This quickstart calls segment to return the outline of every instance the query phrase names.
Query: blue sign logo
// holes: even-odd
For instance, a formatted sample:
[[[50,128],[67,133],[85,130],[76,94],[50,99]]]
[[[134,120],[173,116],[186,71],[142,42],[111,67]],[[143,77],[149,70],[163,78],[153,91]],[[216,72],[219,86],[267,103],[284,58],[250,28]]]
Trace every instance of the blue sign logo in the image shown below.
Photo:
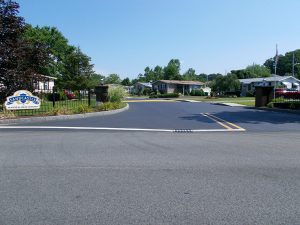
[[[6,100],[5,105],[6,109],[10,110],[27,109],[36,109],[40,108],[40,99],[37,97],[32,95],[32,93],[28,91],[24,90],[20,90],[20,91],[15,92],[13,96],[11,96],[7,97],[7,102]]]

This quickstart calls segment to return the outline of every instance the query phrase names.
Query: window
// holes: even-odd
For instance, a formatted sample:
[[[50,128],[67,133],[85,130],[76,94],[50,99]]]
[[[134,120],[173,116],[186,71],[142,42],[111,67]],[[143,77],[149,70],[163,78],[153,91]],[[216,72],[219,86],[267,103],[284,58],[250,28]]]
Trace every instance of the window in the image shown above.
[[[49,82],[47,81],[48,82],[44,82],[44,90],[48,90],[49,88]]]

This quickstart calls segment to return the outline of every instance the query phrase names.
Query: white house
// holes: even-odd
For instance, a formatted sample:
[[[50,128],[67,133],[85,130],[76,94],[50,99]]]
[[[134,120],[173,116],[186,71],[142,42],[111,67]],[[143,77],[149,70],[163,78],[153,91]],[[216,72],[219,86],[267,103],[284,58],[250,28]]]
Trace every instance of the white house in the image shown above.
[[[51,93],[55,84],[56,77],[54,77],[43,75],[38,75],[42,78],[39,80],[37,80],[33,82],[34,91],[32,92],[37,93],[41,93],[39,92],[47,93]],[[4,85],[0,83],[0,91],[6,87]]]
[[[267,86],[284,87],[288,89],[291,89],[300,90],[300,80],[299,80],[292,76],[283,76],[273,75],[270,77],[259,78],[239,79],[239,80],[241,84],[241,96],[246,96],[248,92],[249,93],[254,93],[255,91],[255,87],[258,86]]]
[[[190,93],[193,90],[198,90],[204,87],[204,83],[196,81],[191,81],[173,80],[160,80],[153,82],[152,86],[153,90],[157,90],[163,93],[175,93],[175,92],[184,94],[186,92]]]
[[[43,78],[39,81],[36,81],[34,84],[34,88],[35,88],[34,92],[38,93],[40,92],[47,93],[51,93],[55,84],[55,80],[58,78],[44,75],[39,75]]]

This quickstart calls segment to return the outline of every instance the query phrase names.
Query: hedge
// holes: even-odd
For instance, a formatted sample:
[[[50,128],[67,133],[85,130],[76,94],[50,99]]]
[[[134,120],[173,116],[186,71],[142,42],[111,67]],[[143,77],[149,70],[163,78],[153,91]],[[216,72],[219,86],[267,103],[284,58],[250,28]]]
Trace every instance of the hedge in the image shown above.
[[[177,93],[170,93],[166,94],[160,94],[150,95],[150,98],[178,98],[179,96],[179,94]]]

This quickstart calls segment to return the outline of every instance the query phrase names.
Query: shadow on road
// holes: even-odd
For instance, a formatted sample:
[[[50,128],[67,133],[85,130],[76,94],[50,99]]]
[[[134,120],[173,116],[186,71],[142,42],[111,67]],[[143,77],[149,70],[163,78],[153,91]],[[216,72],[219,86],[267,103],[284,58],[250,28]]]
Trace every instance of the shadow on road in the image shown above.
[[[300,122],[300,115],[297,114],[287,113],[269,111],[253,110],[244,110],[242,111],[230,111],[212,112],[211,114],[217,117],[233,123],[237,123],[258,124],[264,123],[277,124],[286,124],[295,123],[299,124]],[[189,116],[178,117],[181,119],[186,120],[192,120],[200,122],[204,122],[203,117],[203,115],[199,114],[193,114]]]

